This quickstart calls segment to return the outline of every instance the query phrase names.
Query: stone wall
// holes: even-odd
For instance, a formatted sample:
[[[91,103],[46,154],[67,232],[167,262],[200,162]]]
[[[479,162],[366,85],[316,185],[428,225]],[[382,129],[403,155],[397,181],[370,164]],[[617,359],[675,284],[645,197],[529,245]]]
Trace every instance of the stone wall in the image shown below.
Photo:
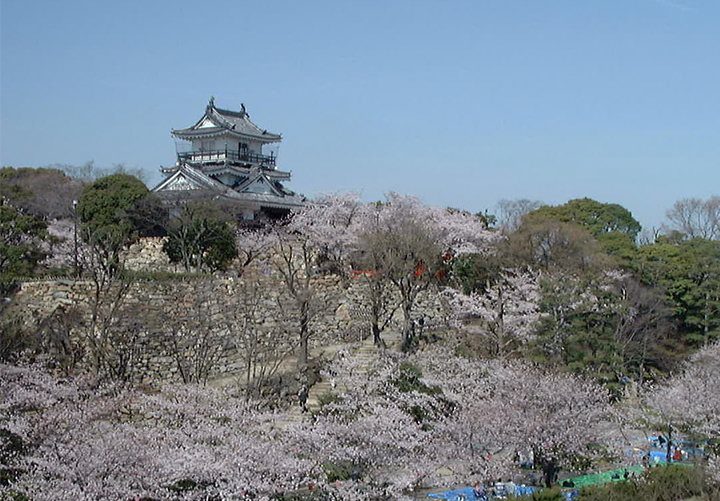
[[[129,378],[137,382],[160,381],[179,381],[191,374],[202,375],[202,358],[211,365],[209,379],[242,375],[250,331],[266,349],[290,348],[296,345],[299,330],[298,309],[281,280],[268,266],[259,263],[239,277],[214,276],[165,278],[161,280],[143,280],[130,284],[121,301],[112,301],[117,288],[101,295],[99,303],[95,301],[94,287],[91,281],[55,280],[25,281],[11,303],[10,314],[21,316],[31,329],[56,313],[74,311],[83,320],[69,333],[76,344],[85,346],[95,338],[103,336],[116,352],[112,356],[129,360]],[[335,276],[320,276],[312,279],[313,299],[310,345],[316,352],[324,347],[358,341],[370,334],[362,299],[363,280],[357,278],[346,283]],[[420,297],[416,315],[427,325],[438,325],[446,320],[446,308],[436,293],[428,293]],[[397,314],[388,329],[398,329],[401,320]],[[100,321],[93,324],[93,312]]]
[[[167,239],[166,237],[148,237],[141,239],[130,247],[123,255],[124,264],[128,269],[135,270],[168,271],[166,272],[179,272],[183,271],[181,265],[171,263],[167,255],[163,250],[163,246]]]

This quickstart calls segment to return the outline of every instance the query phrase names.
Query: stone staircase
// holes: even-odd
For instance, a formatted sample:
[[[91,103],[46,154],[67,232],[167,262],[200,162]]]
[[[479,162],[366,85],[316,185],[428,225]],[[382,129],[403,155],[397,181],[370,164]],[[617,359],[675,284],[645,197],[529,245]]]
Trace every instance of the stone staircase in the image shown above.
[[[286,412],[287,423],[293,423],[311,419],[313,414],[319,411],[321,407],[321,399],[327,395],[341,392],[342,388],[336,386],[334,381],[328,377],[316,383],[310,388],[306,405],[308,411],[304,413],[299,405],[295,405]],[[349,344],[342,347],[355,364],[353,370],[355,375],[363,375],[368,373],[369,369],[379,356],[379,348],[374,345],[372,337],[368,337],[360,343]],[[387,350],[399,350],[401,345],[401,334],[397,332],[387,331],[382,334]]]

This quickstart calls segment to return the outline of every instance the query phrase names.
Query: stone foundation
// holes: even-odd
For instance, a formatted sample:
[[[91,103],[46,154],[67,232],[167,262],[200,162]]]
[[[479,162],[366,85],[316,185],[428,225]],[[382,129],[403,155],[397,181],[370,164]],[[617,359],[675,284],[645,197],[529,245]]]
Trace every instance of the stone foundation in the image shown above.
[[[137,382],[180,381],[191,375],[190,379],[242,377],[248,352],[253,344],[268,353],[287,351],[296,346],[299,330],[299,312],[295,302],[278,276],[266,264],[258,263],[239,278],[214,276],[165,278],[161,280],[142,280],[131,283],[121,301],[112,301],[118,287],[100,295],[100,302],[96,303],[94,286],[91,281],[57,280],[25,281],[14,297],[8,314],[20,316],[29,328],[34,328],[54,315],[73,311],[80,322],[69,331],[70,337],[81,349],[98,338],[103,338],[112,349],[115,360],[127,359],[128,379]],[[347,284],[335,276],[320,276],[312,279],[311,349],[359,341],[370,334],[362,298],[363,279],[351,279]],[[444,325],[448,311],[437,293],[429,292],[419,297],[416,314],[425,326]],[[387,330],[398,330],[402,320],[397,313]],[[81,363],[88,364],[87,355]],[[93,317],[101,319],[93,324]]]

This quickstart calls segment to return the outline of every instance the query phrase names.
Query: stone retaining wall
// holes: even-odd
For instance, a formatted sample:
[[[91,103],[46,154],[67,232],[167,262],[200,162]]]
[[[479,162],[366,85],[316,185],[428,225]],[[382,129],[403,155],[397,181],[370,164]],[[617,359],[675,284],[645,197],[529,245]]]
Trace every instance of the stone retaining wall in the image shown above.
[[[31,328],[59,313],[74,311],[82,321],[71,329],[70,336],[77,345],[87,347],[89,341],[104,336],[113,351],[110,356],[128,359],[129,378],[137,382],[182,380],[182,373],[211,378],[241,376],[252,336],[264,350],[296,346],[299,327],[297,306],[278,276],[268,267],[259,263],[240,277],[182,277],[159,280],[142,280],[131,284],[122,300],[115,303],[110,299],[118,288],[101,295],[101,302],[96,306],[93,283],[89,281],[59,280],[38,280],[24,282],[12,301],[10,315],[20,315]],[[362,299],[363,280],[357,279],[345,283],[335,276],[320,276],[312,279],[313,298],[310,349],[357,341],[370,334]],[[446,322],[445,305],[436,293],[427,293],[420,297],[416,314],[427,326]],[[203,373],[202,357],[212,364],[208,374]],[[401,320],[397,314],[388,329],[398,329]],[[101,321],[104,330],[93,323],[93,310]]]

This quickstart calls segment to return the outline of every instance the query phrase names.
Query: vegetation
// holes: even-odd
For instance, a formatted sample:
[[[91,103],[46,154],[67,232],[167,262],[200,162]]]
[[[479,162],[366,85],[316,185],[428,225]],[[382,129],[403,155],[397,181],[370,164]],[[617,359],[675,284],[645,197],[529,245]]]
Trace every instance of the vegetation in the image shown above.
[[[672,440],[687,434],[708,442],[706,467],[650,469],[642,479],[583,490],[580,499],[716,499],[720,475],[713,443],[720,437],[720,343],[720,243],[714,230],[716,201],[681,200],[668,214],[669,228],[653,242],[637,245],[640,225],[624,207],[581,198],[553,208],[534,201],[504,201],[498,231],[490,228],[493,217],[425,206],[414,198],[391,193],[383,203],[365,204],[353,195],[330,196],[311,202],[291,219],[261,232],[239,230],[222,209],[213,203],[187,203],[172,220],[139,180],[122,172],[88,183],[79,198],[57,200],[45,195],[51,182],[77,188],[76,182],[55,170],[5,169],[0,172],[0,275],[7,295],[13,281],[40,271],[54,258],[73,256],[75,272],[90,283],[87,301],[58,308],[34,326],[3,316],[0,330],[0,438],[0,496],[10,499],[94,499],[197,499],[302,497],[317,489],[330,499],[402,499],[408,490],[439,482],[438,470],[449,467],[457,483],[481,482],[518,472],[512,455],[497,451],[531,451],[536,472],[546,486],[555,486],[560,471],[591,468],[623,456],[606,430],[621,424],[661,431]],[[313,418],[286,425],[283,406],[311,386],[311,349],[319,320],[336,315],[319,285],[336,282],[354,291],[351,321],[361,325],[379,348],[364,373],[351,352],[326,364],[323,376],[332,378],[333,391]],[[186,273],[126,271],[123,251],[141,235],[166,235],[165,251]],[[161,341],[180,386],[139,387],[149,334]],[[223,393],[203,388],[222,356],[232,351],[235,355],[237,384]],[[446,327],[434,338],[424,334],[428,298],[445,298],[454,329]],[[132,293],[151,282],[164,290],[157,300],[182,305],[183,314],[147,313],[157,306],[139,303]],[[383,339],[392,328],[402,335],[402,352],[389,351]],[[73,211],[57,208],[76,199],[80,241],[74,246]],[[233,270],[242,279],[222,281],[222,292],[210,272]],[[280,368],[291,354],[297,358],[297,374],[283,375]],[[562,494],[549,488],[533,499],[554,499]],[[54,244],[49,227],[71,247]],[[65,218],[64,233],[57,233],[57,218]],[[262,309],[277,304],[272,318]],[[42,361],[42,366],[26,367],[29,360]]]
[[[46,256],[42,245],[48,238],[45,222],[31,215],[24,214],[20,209],[9,205],[0,205],[0,295],[4,295],[11,291],[16,277],[27,277],[32,275],[39,264]]]
[[[190,202],[183,207],[178,217],[170,222],[168,237],[164,249],[172,262],[181,263],[187,272],[197,269],[210,271],[225,270],[238,255],[238,251],[235,239],[235,235],[230,226],[230,221],[220,210],[218,206],[209,202]]]
[[[614,482],[600,486],[584,488],[578,500],[585,501],[673,501],[690,499],[710,501],[717,501],[720,497],[720,489],[712,487],[712,483],[703,468],[671,465],[664,467],[653,468],[644,473],[639,481]]]
[[[0,169],[0,199],[5,199],[12,205],[25,213],[44,220],[70,218],[74,216],[73,200],[78,200],[82,190],[82,183],[68,176],[60,170],[51,168],[19,168],[5,167]]]

